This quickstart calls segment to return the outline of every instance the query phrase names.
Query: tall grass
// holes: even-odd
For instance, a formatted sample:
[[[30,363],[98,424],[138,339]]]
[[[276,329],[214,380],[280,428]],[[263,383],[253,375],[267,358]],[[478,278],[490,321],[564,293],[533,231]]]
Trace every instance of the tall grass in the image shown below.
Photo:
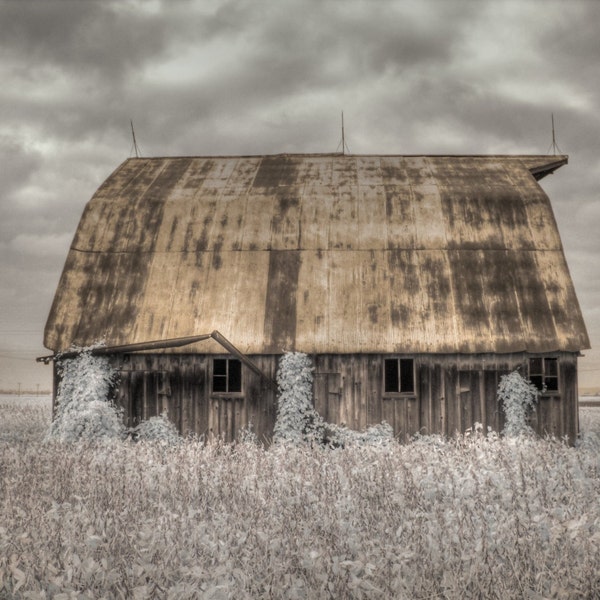
[[[598,438],[590,431],[581,447],[571,448],[553,440],[507,441],[496,438],[422,439],[410,445],[371,446],[339,450],[273,447],[267,451],[252,444],[206,446],[191,440],[176,446],[146,443],[40,443],[43,432],[33,433],[36,412],[23,416],[12,406],[0,430],[0,598],[431,598],[600,598],[600,467]],[[20,435],[5,435],[9,424]]]

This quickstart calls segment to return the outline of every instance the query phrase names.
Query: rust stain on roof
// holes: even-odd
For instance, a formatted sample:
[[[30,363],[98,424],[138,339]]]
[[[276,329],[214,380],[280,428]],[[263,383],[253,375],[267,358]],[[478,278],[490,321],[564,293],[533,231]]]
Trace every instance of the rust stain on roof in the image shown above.
[[[295,350],[313,353],[385,352],[490,352],[579,350],[590,346],[548,197],[535,181],[567,162],[566,157],[528,156],[359,156],[334,154],[242,157],[205,157],[128,159],[103,183],[86,207],[70,250],[46,327],[45,346],[56,351],[104,339],[112,345],[180,337],[218,328],[245,353],[258,354]]]

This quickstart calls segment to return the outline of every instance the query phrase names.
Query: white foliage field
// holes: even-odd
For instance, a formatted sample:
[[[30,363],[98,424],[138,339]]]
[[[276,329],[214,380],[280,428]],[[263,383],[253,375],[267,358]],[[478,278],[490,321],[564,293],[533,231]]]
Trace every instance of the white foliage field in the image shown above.
[[[49,399],[0,399],[0,598],[362,598],[600,598],[600,408],[580,409],[584,441],[577,449],[549,440],[484,438],[444,440],[427,437],[408,445],[386,444],[334,449],[276,445],[267,450],[254,444],[204,445],[188,439],[177,445],[109,440],[101,443],[42,441],[50,418]]]

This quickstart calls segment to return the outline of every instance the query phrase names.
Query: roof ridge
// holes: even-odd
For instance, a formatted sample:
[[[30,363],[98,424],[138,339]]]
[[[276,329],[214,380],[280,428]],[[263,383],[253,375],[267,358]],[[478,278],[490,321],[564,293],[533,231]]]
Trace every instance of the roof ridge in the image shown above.
[[[564,154],[558,155],[536,154],[434,154],[366,153],[355,154],[351,153],[327,152],[320,153],[314,152],[298,153],[233,154],[219,154],[215,155],[203,154],[192,155],[188,154],[182,155],[163,155],[139,157],[129,157],[125,160],[133,161],[200,158],[207,159],[214,159],[221,158],[225,159],[246,158],[285,157],[324,157],[359,158],[363,157],[370,158],[449,158],[490,158],[515,159],[517,160],[525,158],[532,159],[548,159],[554,162],[568,160],[568,155]]]

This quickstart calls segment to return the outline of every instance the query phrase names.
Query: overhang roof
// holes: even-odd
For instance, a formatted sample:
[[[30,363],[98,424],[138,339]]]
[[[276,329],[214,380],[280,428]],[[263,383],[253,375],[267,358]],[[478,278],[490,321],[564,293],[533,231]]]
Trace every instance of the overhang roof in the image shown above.
[[[46,327],[45,345],[54,352],[103,340],[110,346],[186,336],[219,329],[243,352],[257,354],[293,350],[311,353],[482,353],[576,351],[590,347],[549,200],[536,181],[567,162],[567,156],[365,156],[332,154],[222,157],[140,158],[126,160],[101,186],[86,207],[68,255]],[[172,351],[223,352],[219,346],[209,342]]]

